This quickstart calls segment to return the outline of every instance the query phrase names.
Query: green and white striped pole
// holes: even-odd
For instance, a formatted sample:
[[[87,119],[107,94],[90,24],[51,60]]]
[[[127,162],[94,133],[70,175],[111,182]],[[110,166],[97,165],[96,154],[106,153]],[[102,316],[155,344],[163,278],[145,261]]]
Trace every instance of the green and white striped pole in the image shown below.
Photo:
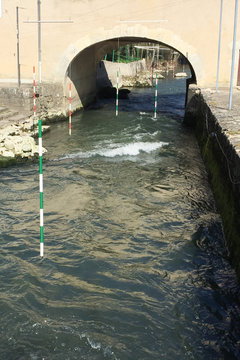
[[[43,257],[44,255],[44,244],[43,225],[43,177],[42,158],[42,120],[38,120],[39,136],[39,182],[40,202],[40,256]]]
[[[118,100],[119,88],[118,90],[119,84],[119,71],[117,71],[117,82],[116,97],[116,116],[118,116]]]
[[[156,72],[156,80],[155,95],[155,103],[154,118],[158,117],[157,116],[157,101],[158,87],[158,76]]]

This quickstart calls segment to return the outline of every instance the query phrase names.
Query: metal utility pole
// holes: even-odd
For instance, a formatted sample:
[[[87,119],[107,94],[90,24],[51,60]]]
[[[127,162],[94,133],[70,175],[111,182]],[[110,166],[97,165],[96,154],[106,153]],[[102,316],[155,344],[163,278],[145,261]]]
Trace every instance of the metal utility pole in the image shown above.
[[[229,103],[229,110],[231,110],[232,106],[232,101],[233,83],[234,74],[235,58],[236,40],[237,26],[238,8],[238,0],[235,0],[235,8],[234,25],[234,30],[233,41],[232,58],[231,78],[230,85]]]
[[[17,40],[17,64],[18,80],[18,86],[19,88],[21,83],[20,78],[20,70],[19,53],[19,8],[17,5],[16,10],[16,24]]]
[[[38,19],[37,21],[33,20],[28,20],[23,22],[26,23],[37,23],[38,25],[38,69],[39,83],[42,83],[42,56],[41,37],[41,24],[44,23],[73,23],[73,21],[71,20],[41,20],[41,0],[37,0],[37,5]]]
[[[38,68],[39,76],[39,81],[41,84],[42,80],[42,67],[41,50],[41,1],[39,0],[37,0],[38,12],[38,56],[39,70]]]
[[[17,42],[17,65],[18,81],[18,86],[19,88],[21,84],[20,67],[20,57],[19,52],[20,54],[19,47],[20,42],[19,39],[19,9],[24,9],[26,8],[16,6],[16,26]],[[0,1],[1,3],[1,0]]]
[[[218,50],[218,54],[217,67],[217,71],[216,88],[216,92],[218,92],[218,88],[219,74],[220,57],[221,49],[221,40],[222,24],[222,20],[223,4],[223,0],[221,0],[220,12],[220,16],[219,31],[219,35]]]

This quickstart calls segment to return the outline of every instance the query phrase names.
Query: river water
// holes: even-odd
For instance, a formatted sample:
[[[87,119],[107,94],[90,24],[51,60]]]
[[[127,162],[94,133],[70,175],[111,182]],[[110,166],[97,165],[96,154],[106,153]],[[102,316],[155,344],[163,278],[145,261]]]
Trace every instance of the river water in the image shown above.
[[[220,220],[195,138],[181,123],[184,110],[185,80],[170,78],[159,83],[159,111],[157,119],[153,118],[154,88],[133,90],[129,100],[120,100],[119,117],[115,116],[114,101],[103,101],[92,108],[73,116],[72,137],[68,136],[67,122],[53,125],[50,132],[43,137],[43,144],[48,150],[44,163],[45,258],[41,260],[39,256],[39,217],[38,164],[27,164],[1,169],[0,196],[1,251],[0,256],[0,337],[0,359],[62,360],[73,359],[99,360],[103,359],[140,360],[163,359],[240,359],[240,334],[239,285],[229,263]]]

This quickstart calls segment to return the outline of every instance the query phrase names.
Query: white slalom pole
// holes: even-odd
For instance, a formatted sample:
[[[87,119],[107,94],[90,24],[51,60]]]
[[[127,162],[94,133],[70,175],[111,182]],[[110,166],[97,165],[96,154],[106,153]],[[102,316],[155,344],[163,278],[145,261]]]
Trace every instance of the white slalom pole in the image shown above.
[[[117,82],[116,97],[116,116],[118,116],[118,100],[119,88],[118,90],[119,84],[119,71],[117,71]]]
[[[156,80],[155,95],[155,103],[154,118],[158,117],[157,116],[157,102],[158,88],[158,76],[156,72]]]
[[[71,83],[69,83],[69,135],[71,135],[71,118],[72,114],[71,101]]]

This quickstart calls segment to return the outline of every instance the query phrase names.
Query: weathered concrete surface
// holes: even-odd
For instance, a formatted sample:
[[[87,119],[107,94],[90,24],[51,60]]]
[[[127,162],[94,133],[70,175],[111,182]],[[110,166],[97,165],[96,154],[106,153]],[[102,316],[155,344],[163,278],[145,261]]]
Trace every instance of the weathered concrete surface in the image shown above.
[[[123,77],[134,77],[138,74],[146,70],[146,62],[144,58],[143,60],[130,63],[127,64],[123,63],[119,63],[107,61],[102,61],[98,64],[97,71],[97,87],[100,88],[107,86],[111,86],[116,87],[117,83],[117,71],[119,71],[119,87],[125,86],[123,81]]]
[[[124,87],[152,87],[152,72],[147,69],[146,63],[145,59],[139,61],[128,63],[121,63],[105,61],[101,61],[98,65],[97,70],[97,87],[98,93],[102,89],[106,87],[117,87],[117,72],[119,72],[119,82],[118,84],[119,88]],[[159,70],[154,70],[155,74],[157,71],[159,78],[165,78],[161,75]]]
[[[23,85],[18,89],[13,83],[0,83],[0,100],[1,108],[8,108],[8,113],[5,111],[4,113],[0,111],[0,119],[1,123],[9,121],[12,122],[12,119],[17,122],[17,119],[12,115],[19,115],[19,119],[28,117],[33,114],[33,87],[32,83]],[[69,95],[68,88],[59,83],[53,84],[49,83],[36,84],[36,107],[38,116],[45,116],[48,114],[49,116],[67,114],[69,103]],[[77,109],[83,107],[73,85],[72,94],[72,108],[73,112]]]
[[[35,142],[38,132],[38,127],[37,120],[33,116],[33,88],[32,84],[25,84],[19,89],[14,86],[14,84],[8,83],[0,85],[0,101],[1,105],[0,110],[0,167],[13,163],[9,159],[33,158],[38,152],[38,147]],[[62,119],[67,119],[69,102],[64,94],[64,90],[62,84],[41,84],[41,86],[36,86],[36,94],[39,96],[36,98],[37,110],[37,119],[42,118],[44,124],[53,122]],[[49,125],[44,125],[42,129],[43,133],[49,130]],[[73,111],[77,108],[73,105]]]
[[[210,89],[201,90],[195,86],[191,85],[189,90],[188,99],[185,116],[185,123],[194,127],[199,144],[201,149],[202,155],[208,171],[210,180],[215,197],[217,206],[222,218],[225,235],[229,251],[230,258],[240,280],[240,102],[238,90],[234,90],[233,101],[233,106],[231,111],[228,110],[228,103],[229,93],[228,89],[220,89],[218,93]]]
[[[102,61],[102,66],[97,68],[95,62],[89,62],[88,58],[91,54],[86,50],[75,60],[69,69],[68,77],[66,79],[65,84],[59,83],[36,83],[36,92],[37,96],[36,101],[37,115],[43,117],[50,117],[67,115],[69,107],[69,83],[72,78],[72,88],[71,95],[72,113],[90,104],[96,99],[97,93],[97,88],[108,86],[116,86],[116,73],[118,68],[120,68],[120,79],[119,88],[123,85],[122,77],[128,75],[133,76],[147,68],[144,60],[127,64],[119,64],[106,61]],[[26,83],[19,88],[13,83],[0,83],[0,101],[1,107],[8,107],[8,113],[0,114],[0,121],[5,122],[12,121],[13,112],[21,118],[25,118],[33,114],[33,83]],[[81,71],[78,69],[82,61],[87,63]],[[14,119],[17,120],[15,115]]]
[[[6,107],[11,111],[20,112],[25,115],[29,113],[31,110],[33,106],[33,88],[32,84],[24,84],[20,89],[15,85],[17,84],[9,83],[0,83],[0,101],[1,107]]]

